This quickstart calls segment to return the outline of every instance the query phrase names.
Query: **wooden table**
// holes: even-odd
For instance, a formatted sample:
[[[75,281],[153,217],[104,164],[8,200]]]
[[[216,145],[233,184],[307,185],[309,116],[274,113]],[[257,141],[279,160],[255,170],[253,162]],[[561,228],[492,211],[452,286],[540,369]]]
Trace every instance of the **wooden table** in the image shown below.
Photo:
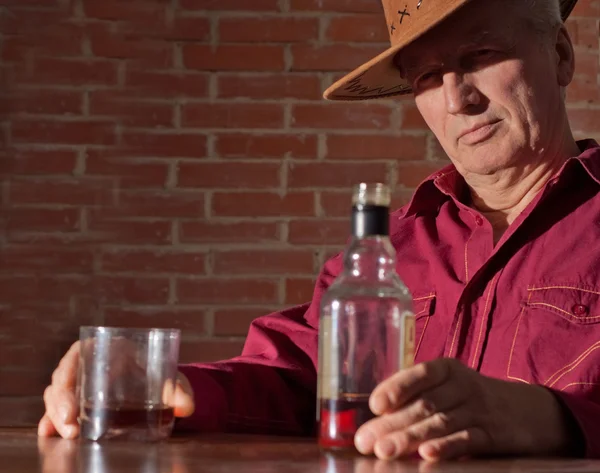
[[[38,438],[34,429],[0,429],[0,472],[21,473],[96,473],[118,472],[123,473],[247,473],[420,473],[424,472],[455,473],[583,473],[600,472],[600,461],[572,460],[506,460],[470,461],[436,464],[414,461],[387,462],[359,456],[337,457],[322,454],[313,440],[269,437],[243,436],[184,436],[176,435],[167,442],[154,444],[116,442],[96,443],[77,440],[71,441],[55,438],[48,439]]]

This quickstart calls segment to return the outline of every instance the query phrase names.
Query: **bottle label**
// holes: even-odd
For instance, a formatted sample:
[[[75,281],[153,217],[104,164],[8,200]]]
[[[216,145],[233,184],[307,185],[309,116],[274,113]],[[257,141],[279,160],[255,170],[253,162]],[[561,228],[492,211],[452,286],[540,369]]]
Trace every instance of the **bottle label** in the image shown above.
[[[401,358],[399,365],[403,370],[414,365],[415,347],[415,317],[412,312],[404,313],[403,320],[403,325],[400,354]]]

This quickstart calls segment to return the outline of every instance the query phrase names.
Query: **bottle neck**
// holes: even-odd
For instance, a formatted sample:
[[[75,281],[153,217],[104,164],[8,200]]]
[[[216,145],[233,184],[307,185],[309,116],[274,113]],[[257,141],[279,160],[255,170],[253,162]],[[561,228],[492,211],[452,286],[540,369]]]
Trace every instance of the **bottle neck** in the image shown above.
[[[352,227],[352,237],[359,239],[374,237],[389,237],[389,209],[387,206],[371,205],[355,205],[352,209],[351,225]]]

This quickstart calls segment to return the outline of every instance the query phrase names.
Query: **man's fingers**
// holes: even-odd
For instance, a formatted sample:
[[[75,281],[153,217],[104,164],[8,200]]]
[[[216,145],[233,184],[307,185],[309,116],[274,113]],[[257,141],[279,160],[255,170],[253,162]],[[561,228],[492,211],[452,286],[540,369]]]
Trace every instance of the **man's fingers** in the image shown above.
[[[430,362],[422,363],[410,368],[400,371],[378,385],[374,390],[370,397],[369,406],[374,414],[379,415],[398,409],[414,398],[418,396],[423,392],[431,389],[444,383],[450,375],[451,365],[456,360],[440,359]]]
[[[50,437],[58,435],[58,433],[49,417],[46,412],[38,424],[38,436],[43,437]]]
[[[52,385],[73,389],[75,387],[77,380],[77,373],[79,358],[80,342],[78,341],[74,343],[63,357],[52,375]]]
[[[416,452],[421,444],[431,439],[442,438],[464,429],[472,425],[472,415],[468,408],[462,406],[459,408],[446,413],[439,412],[403,430],[395,430],[388,434],[383,436],[379,436],[377,441],[374,446],[374,452],[378,458],[387,459],[395,458]]]
[[[455,459],[467,456],[474,456],[490,452],[492,447],[490,439],[483,429],[479,428],[470,428],[452,434],[443,438],[432,440],[424,443],[420,445],[418,451],[422,458],[428,461],[437,461]]]
[[[46,408],[46,414],[60,436],[68,439],[72,439],[78,436],[79,432],[79,426],[77,422],[77,405],[74,392],[52,385],[47,387],[44,393],[44,400]]]
[[[193,414],[195,409],[193,391],[190,383],[186,376],[181,373],[178,373],[175,391],[174,402],[174,413],[176,417],[188,417]]]

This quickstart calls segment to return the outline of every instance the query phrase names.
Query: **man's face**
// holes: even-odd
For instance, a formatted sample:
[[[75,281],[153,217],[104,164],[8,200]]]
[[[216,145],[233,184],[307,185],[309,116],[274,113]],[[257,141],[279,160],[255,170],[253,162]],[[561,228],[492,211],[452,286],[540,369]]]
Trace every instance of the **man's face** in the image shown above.
[[[523,19],[513,14],[503,0],[481,0],[469,3],[450,18],[408,47],[395,60],[401,72],[412,84],[418,109],[461,174],[492,174],[499,170],[535,163],[551,145],[563,137],[564,116],[557,73],[558,57],[553,47],[543,46],[539,33],[534,32]]]

